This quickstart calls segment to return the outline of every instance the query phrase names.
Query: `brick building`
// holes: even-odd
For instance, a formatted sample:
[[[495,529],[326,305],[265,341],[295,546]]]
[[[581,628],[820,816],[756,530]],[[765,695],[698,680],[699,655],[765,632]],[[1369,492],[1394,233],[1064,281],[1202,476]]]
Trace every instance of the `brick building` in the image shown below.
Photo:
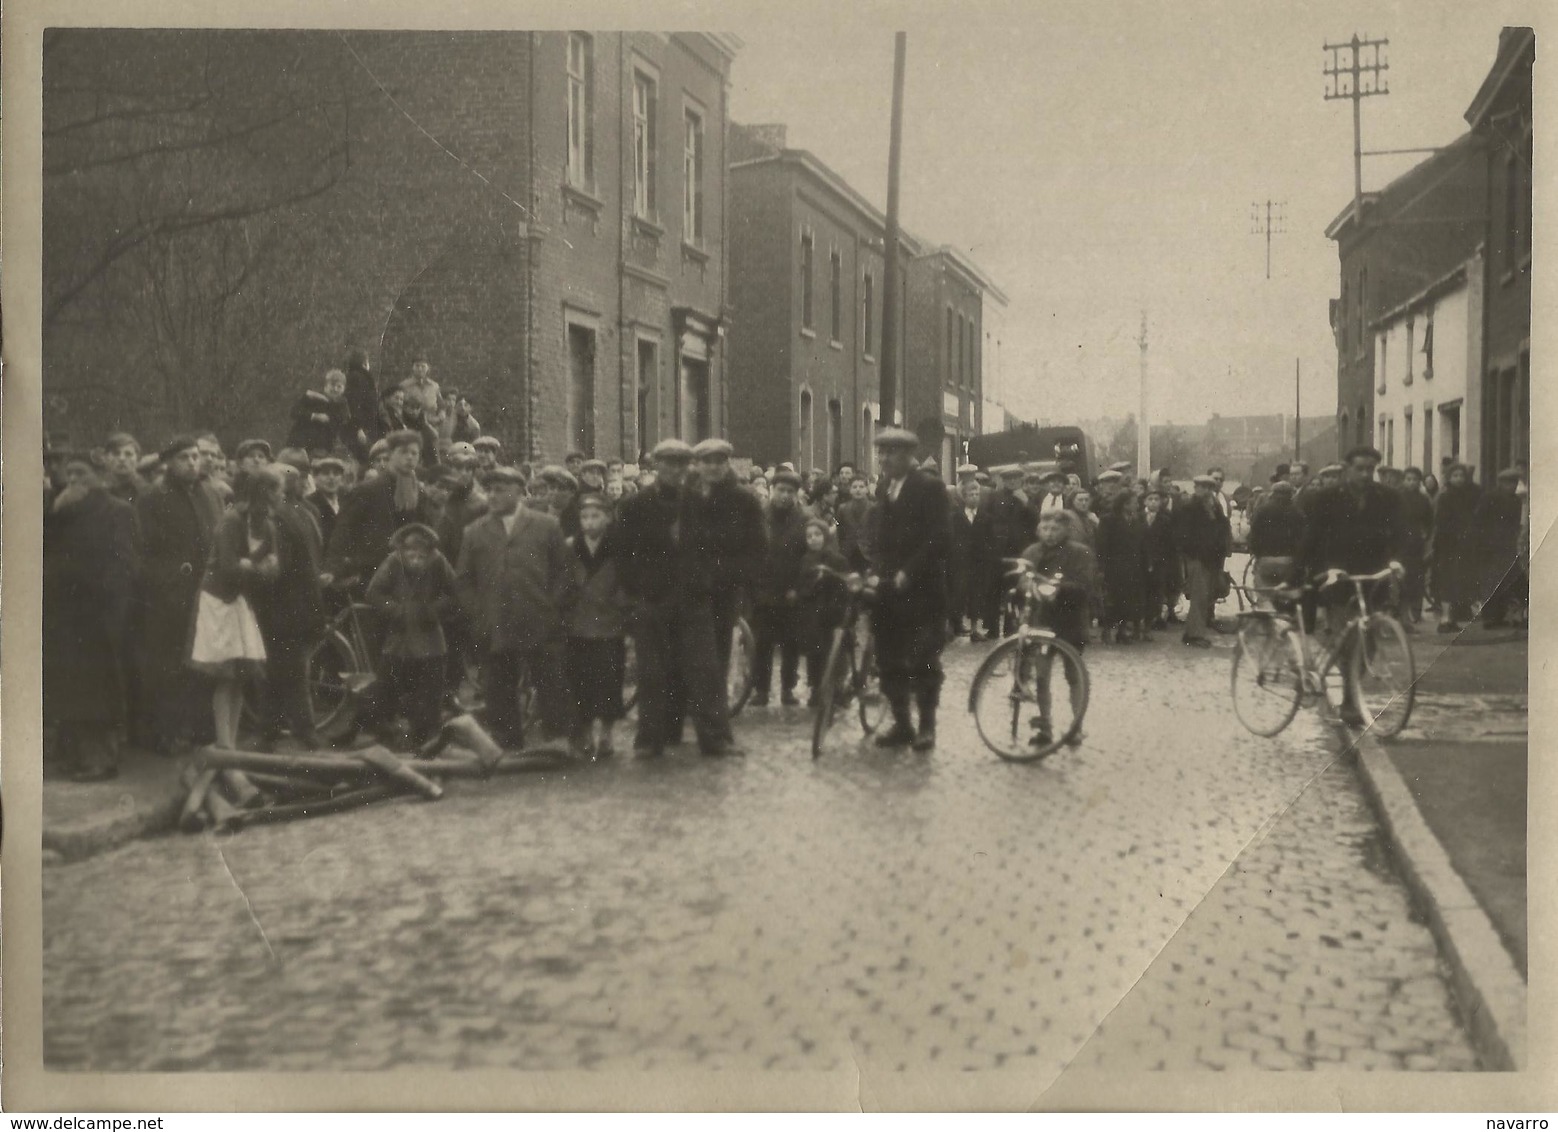
[[[969,258],[951,247],[940,247],[912,259],[908,271],[908,345],[904,407],[908,427],[920,437],[922,450],[935,454],[943,477],[952,483],[956,466],[963,461],[964,443],[988,429],[983,428],[984,388],[981,376],[985,353],[983,310],[987,304],[1004,308],[1007,298]]]
[[[836,469],[843,462],[869,466],[881,402],[880,354],[885,262],[886,218],[838,175],[806,150],[787,148],[783,125],[734,127],[729,171],[731,328],[728,347],[731,397],[729,438],[740,453],[764,464],[793,460],[799,470]],[[900,266],[900,359],[905,353],[908,267]],[[918,243],[906,235],[900,240],[904,258],[919,253]]]
[[[1483,238],[1482,213],[1486,191],[1485,161],[1476,137],[1468,133],[1379,190],[1363,194],[1361,224],[1352,202],[1327,226],[1326,235],[1337,243],[1340,268],[1340,298],[1331,302],[1331,324],[1337,347],[1337,446],[1340,451],[1376,438],[1374,403],[1376,381],[1375,336],[1369,328],[1381,316],[1465,262]]]
[[[58,416],[93,440],[112,427],[132,427],[153,444],[178,428],[216,427],[226,439],[283,433],[290,399],[353,348],[368,349],[382,383],[405,375],[415,354],[425,354],[438,380],[471,395],[482,423],[516,457],[556,457],[572,445],[629,459],[664,435],[701,436],[722,431],[725,418],[725,177],[729,71],[739,43],[730,36],[684,33],[164,31],[56,28],[45,41],[45,394]]]
[[[1496,60],[1464,116],[1486,153],[1485,253],[1482,264],[1483,350],[1479,369],[1480,389],[1467,393],[1476,402],[1480,417],[1476,427],[1481,447],[1481,467],[1489,474],[1530,455],[1530,351],[1532,228],[1532,72],[1536,39],[1532,28],[1506,27],[1501,32]]]

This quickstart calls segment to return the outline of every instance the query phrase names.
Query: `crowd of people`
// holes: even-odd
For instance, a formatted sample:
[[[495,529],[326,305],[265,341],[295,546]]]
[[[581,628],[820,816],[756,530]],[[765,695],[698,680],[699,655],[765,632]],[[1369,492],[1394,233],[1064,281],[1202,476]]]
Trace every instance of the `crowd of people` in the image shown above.
[[[638,691],[637,754],[653,759],[681,740],[688,718],[704,755],[737,754],[725,692],[734,625],[745,614],[755,633],[753,705],[768,704],[778,652],[780,703],[797,704],[802,661],[813,693],[850,571],[876,579],[872,623],[891,724],[875,741],[885,747],[934,748],[943,648],[959,634],[975,641],[1012,632],[1008,558],[1065,568],[1075,592],[1067,638],[1128,645],[1174,623],[1186,645],[1208,648],[1234,545],[1244,542],[1268,574],[1400,563],[1406,617],[1416,621],[1427,595],[1446,606],[1445,632],[1464,623],[1478,604],[1485,623],[1499,625],[1522,596],[1526,473],[1515,467],[1484,493],[1454,464],[1436,497],[1417,469],[1373,474],[1379,454],[1363,448],[1311,480],[1303,464],[1281,468],[1270,487],[1233,499],[1216,467],[1183,490],[1166,469],[1139,479],[1118,463],[1088,482],[1063,463],[958,468],[949,487],[932,460],[916,462],[917,437],[899,428],[879,430],[874,471],[848,465],[803,475],[793,465],[747,466],[724,440],[663,441],[632,465],[571,451],[559,464],[510,463],[460,394],[441,390],[421,357],[405,380],[380,391],[363,353],[296,400],[285,447],[245,439],[229,458],[214,433],[178,435],[149,455],[125,432],[90,450],[46,454],[44,704],[52,769],[86,781],[114,776],[123,742],[170,755],[207,743],[237,748],[248,704],[254,719],[245,747],[268,750],[286,734],[301,747],[427,741],[448,714],[479,708],[494,739],[517,748],[530,736],[566,740],[580,757],[610,758],[622,709],[628,640],[633,643]],[[317,734],[307,686],[309,657],[335,611],[354,600],[371,607],[378,677],[359,698],[346,733]]]

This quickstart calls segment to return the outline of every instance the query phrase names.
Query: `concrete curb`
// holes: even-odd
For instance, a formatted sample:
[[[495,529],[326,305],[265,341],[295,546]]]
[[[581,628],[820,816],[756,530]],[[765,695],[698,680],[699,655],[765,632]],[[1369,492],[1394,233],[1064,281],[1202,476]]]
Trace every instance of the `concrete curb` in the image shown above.
[[[45,865],[79,861],[103,853],[140,838],[175,829],[184,801],[184,792],[175,789],[154,803],[135,805],[72,822],[47,825],[41,830]]]
[[[1517,1071],[1526,1067],[1526,1008],[1527,986],[1488,917],[1453,866],[1445,849],[1426,823],[1407,784],[1378,740],[1366,734],[1355,737],[1345,725],[1335,724],[1347,752],[1353,754],[1365,789],[1379,816],[1407,884],[1420,907],[1451,970],[1452,987],[1474,1045],[1486,1068]]]

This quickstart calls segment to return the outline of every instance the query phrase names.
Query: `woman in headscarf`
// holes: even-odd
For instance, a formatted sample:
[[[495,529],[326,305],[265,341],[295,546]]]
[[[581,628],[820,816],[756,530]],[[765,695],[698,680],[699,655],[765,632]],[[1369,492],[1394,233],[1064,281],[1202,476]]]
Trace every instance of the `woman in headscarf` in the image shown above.
[[[1447,468],[1445,485],[1435,503],[1433,531],[1429,554],[1434,576],[1433,590],[1436,600],[1446,607],[1438,631],[1444,633],[1458,632],[1472,616],[1471,604],[1478,596],[1480,554],[1476,542],[1474,518],[1481,495],[1481,489],[1471,481],[1469,468],[1458,463]]]

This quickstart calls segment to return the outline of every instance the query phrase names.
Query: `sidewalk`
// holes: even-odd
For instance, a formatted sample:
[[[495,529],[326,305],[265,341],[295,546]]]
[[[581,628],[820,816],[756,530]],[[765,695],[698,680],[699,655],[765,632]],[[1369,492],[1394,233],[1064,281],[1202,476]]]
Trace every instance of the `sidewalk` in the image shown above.
[[[42,791],[42,840],[45,865],[84,859],[141,837],[174,829],[186,792],[178,782],[184,760],[161,757],[128,747],[122,753],[119,776],[111,781],[85,784],[73,783],[67,778],[45,778]]]
[[[1359,769],[1409,884],[1425,911],[1450,967],[1460,1006],[1487,1066],[1513,1068],[1523,1062],[1526,963],[1527,641],[1524,632],[1473,627],[1453,636],[1439,636],[1427,620],[1412,637],[1418,677],[1416,702],[1409,725],[1396,740],[1381,744],[1365,734],[1355,742]]]

